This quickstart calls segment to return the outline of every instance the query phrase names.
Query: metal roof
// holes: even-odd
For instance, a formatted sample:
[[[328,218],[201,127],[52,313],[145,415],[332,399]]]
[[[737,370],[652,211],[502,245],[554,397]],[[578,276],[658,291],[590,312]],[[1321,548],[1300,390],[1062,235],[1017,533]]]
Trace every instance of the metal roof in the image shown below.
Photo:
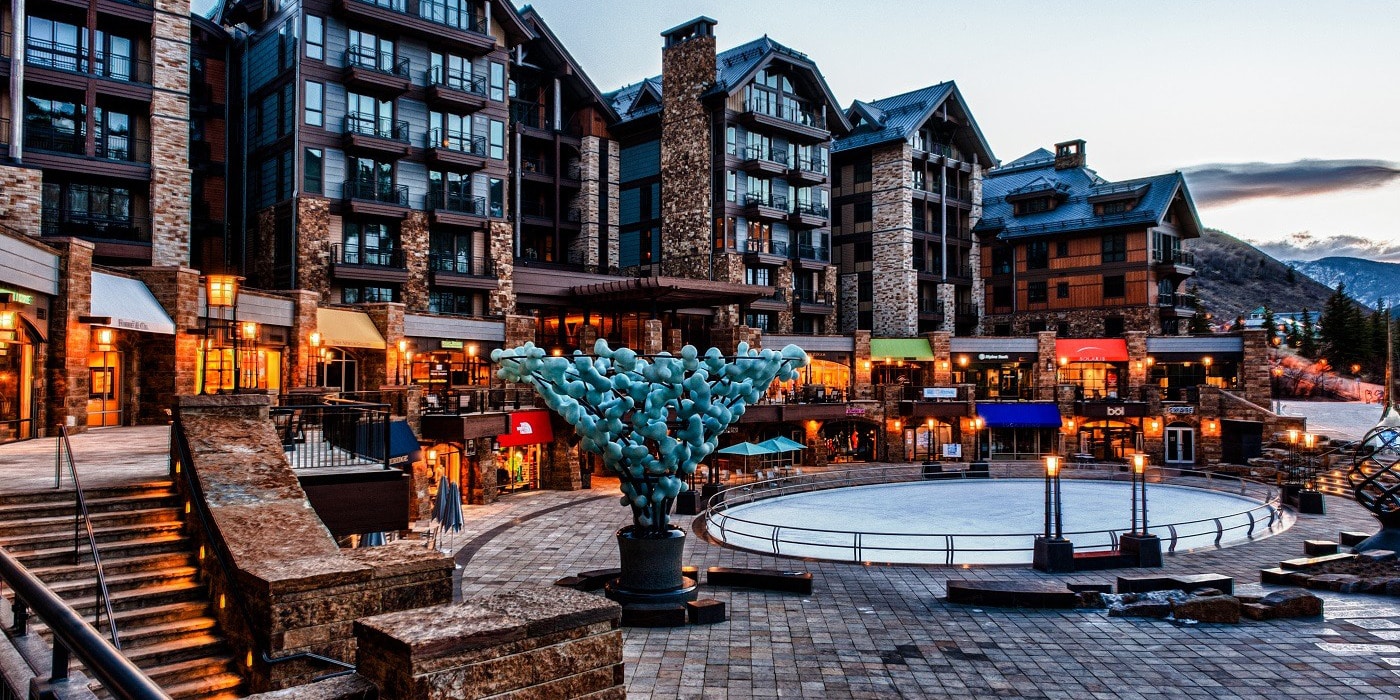
[[[1243,338],[1239,336],[1180,336],[1176,337],[1147,337],[1147,350],[1148,354],[1169,353],[1242,353],[1244,349]]]
[[[872,102],[855,101],[847,115],[859,119],[861,123],[853,124],[852,134],[834,141],[832,151],[841,151],[910,138],[951,96],[966,115],[979,146],[987,158],[987,164],[995,163],[995,158],[990,147],[972,115],[954,81],[949,81]]]

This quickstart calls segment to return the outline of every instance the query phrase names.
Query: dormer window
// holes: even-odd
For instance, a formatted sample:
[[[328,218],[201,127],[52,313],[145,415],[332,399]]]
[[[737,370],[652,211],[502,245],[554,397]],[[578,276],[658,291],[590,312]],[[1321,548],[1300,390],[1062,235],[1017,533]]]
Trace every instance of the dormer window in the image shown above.
[[[1058,200],[1052,197],[1038,197],[1014,202],[1014,211],[1015,215],[1023,215],[1044,212],[1053,210],[1057,206]]]
[[[1099,203],[1095,207],[1095,214],[1101,216],[1120,214],[1125,213],[1133,209],[1136,204],[1136,200],[1121,199]]]

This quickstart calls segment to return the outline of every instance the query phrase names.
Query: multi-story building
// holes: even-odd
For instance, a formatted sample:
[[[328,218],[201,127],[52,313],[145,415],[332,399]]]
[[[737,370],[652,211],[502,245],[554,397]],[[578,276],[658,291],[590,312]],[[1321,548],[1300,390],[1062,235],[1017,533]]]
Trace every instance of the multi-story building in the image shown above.
[[[758,296],[738,304],[718,304],[713,326],[743,326],[769,333],[835,334],[835,269],[831,266],[829,164],[832,139],[849,131],[849,124],[812,58],[765,37],[717,53],[713,19],[701,17],[664,32],[663,73],[610,94],[620,119],[613,131],[622,145],[620,185],[620,267],[624,270],[755,287]]]
[[[1175,336],[1185,331],[1183,320],[1190,318],[1196,306],[1182,286],[1194,273],[1192,254],[1182,249],[1181,240],[1198,237],[1202,227],[1180,172],[1110,183],[1087,167],[1084,141],[1058,143],[1054,153],[1040,149],[987,173],[983,194],[985,215],[975,228],[981,243],[981,276],[985,281],[983,332],[992,335],[1030,334],[1053,329],[1062,337],[1120,336],[1127,330]]]
[[[972,234],[981,216],[983,170],[997,162],[955,83],[946,82],[873,102],[855,101],[848,113],[853,129],[848,136],[838,139],[833,146],[833,230],[841,279],[841,330],[869,330],[880,336],[905,337],[941,330],[967,336],[977,332],[981,309],[980,249]]]

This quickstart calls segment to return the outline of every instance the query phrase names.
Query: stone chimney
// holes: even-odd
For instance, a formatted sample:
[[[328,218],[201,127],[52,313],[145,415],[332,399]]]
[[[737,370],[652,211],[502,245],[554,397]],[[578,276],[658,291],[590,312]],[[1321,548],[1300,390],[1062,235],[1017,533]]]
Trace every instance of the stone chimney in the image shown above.
[[[1055,169],[1061,170],[1086,167],[1085,140],[1079,139],[1056,144],[1056,150]]]
[[[716,79],[716,41],[713,30],[717,21],[702,16],[663,32],[662,83],[663,103],[661,151],[662,274],[703,279],[710,278],[709,242],[712,198],[709,114],[699,97]]]

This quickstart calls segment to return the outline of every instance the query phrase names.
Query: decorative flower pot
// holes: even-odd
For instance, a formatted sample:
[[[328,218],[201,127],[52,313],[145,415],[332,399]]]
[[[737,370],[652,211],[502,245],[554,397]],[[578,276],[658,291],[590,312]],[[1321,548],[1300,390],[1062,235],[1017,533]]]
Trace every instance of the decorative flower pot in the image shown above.
[[[621,589],[638,593],[654,593],[674,591],[685,587],[685,581],[682,575],[682,555],[686,537],[684,531],[672,525],[664,536],[635,537],[633,533],[633,525],[617,530],[616,537],[619,546],[621,574],[617,584]]]

